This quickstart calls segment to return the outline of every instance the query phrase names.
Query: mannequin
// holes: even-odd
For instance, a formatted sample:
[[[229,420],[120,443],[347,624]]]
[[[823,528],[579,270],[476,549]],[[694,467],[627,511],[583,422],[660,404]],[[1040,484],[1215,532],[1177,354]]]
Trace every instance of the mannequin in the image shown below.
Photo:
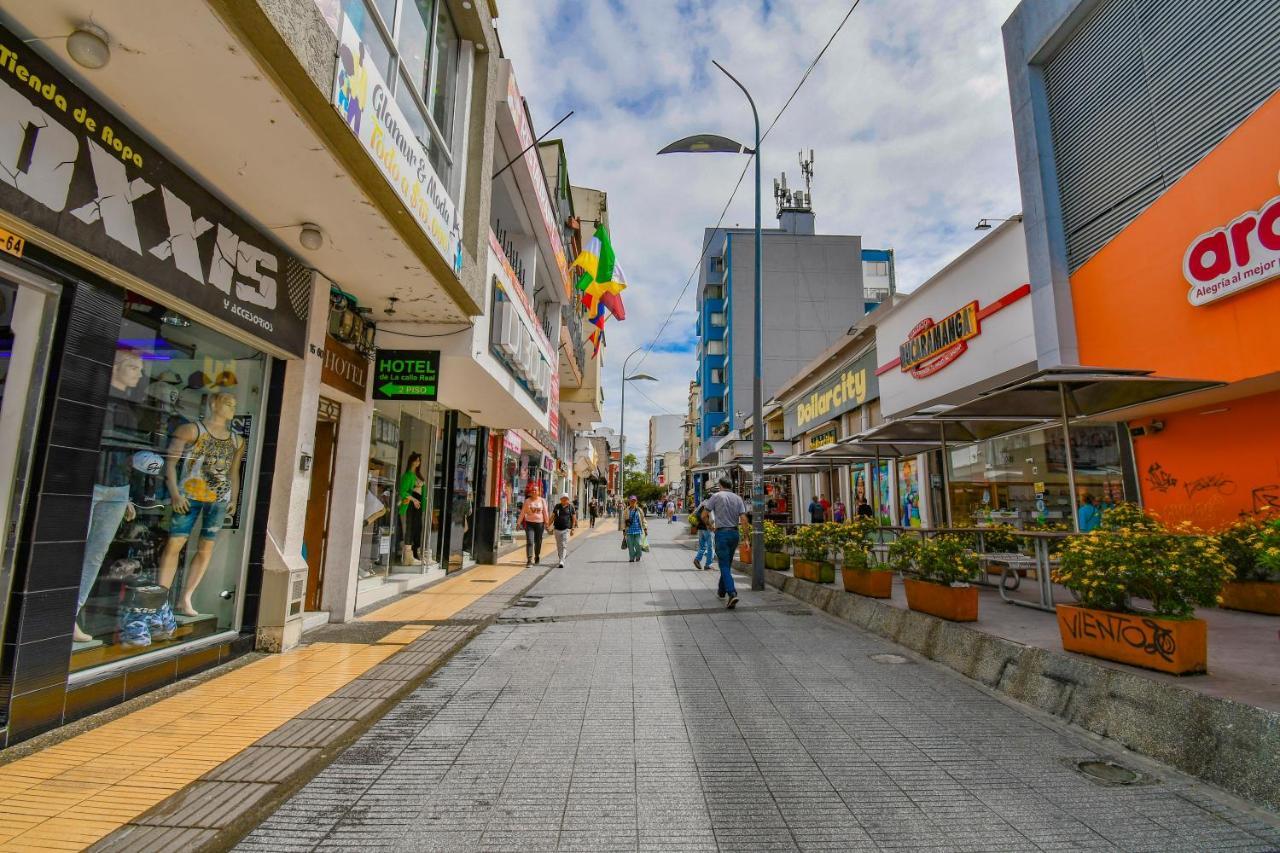
[[[171,590],[181,554],[200,517],[199,545],[188,567],[183,588],[174,608],[176,613],[186,616],[198,615],[190,599],[206,572],[225,517],[234,513],[237,505],[240,474],[245,442],[230,429],[237,407],[235,395],[223,392],[211,395],[209,415],[197,423],[186,423],[174,430],[166,462],[166,478],[173,509],[169,538],[159,562],[159,584]]]
[[[144,371],[143,359],[138,351],[123,347],[116,350],[111,376],[104,430],[104,437],[94,489],[78,599],[77,620],[73,625],[73,640],[81,643],[93,641],[93,637],[80,627],[78,613],[84,606],[95,583],[110,546],[122,521],[132,521],[136,516],[136,510],[130,499],[131,458],[138,447],[129,445],[131,434],[136,434],[135,444],[141,444],[138,414],[128,396],[140,384]]]
[[[406,565],[413,565],[421,562],[419,554],[423,539],[423,490],[424,480],[420,472],[422,457],[419,452],[414,451],[410,453],[398,484],[399,512],[401,527],[401,564]]]

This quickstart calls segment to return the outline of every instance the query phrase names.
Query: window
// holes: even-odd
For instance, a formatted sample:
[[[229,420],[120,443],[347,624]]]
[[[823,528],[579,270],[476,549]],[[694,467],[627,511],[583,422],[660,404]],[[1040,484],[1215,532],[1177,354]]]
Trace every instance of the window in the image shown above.
[[[723,256],[714,256],[709,259],[709,271],[714,274],[723,273],[725,268]]]
[[[719,341],[707,341],[707,347],[706,351],[708,355],[725,355],[725,344],[723,340]]]
[[[709,316],[709,322],[712,327],[724,327],[726,324],[726,314],[723,312],[712,312]]]
[[[723,368],[711,368],[710,373],[709,384],[723,384],[724,378],[724,372]]]
[[[704,411],[708,413],[724,413],[725,409],[724,401],[722,397],[717,397],[706,400]]]
[[[210,636],[233,627],[254,500],[255,441],[263,425],[259,413],[267,359],[255,350],[131,293],[118,333],[111,376],[105,392],[105,423],[95,464],[96,475],[80,581],[71,665],[74,671]]]
[[[461,45],[444,0],[343,0],[343,9],[349,21],[359,30],[362,40],[377,60],[395,99],[427,153],[433,167],[447,186],[452,166],[453,109],[458,80],[458,60]]]
[[[875,277],[888,277],[889,273],[889,262],[885,261],[864,261],[863,265],[864,275]]]
[[[706,299],[724,299],[724,285],[710,285],[706,288],[705,295]]]

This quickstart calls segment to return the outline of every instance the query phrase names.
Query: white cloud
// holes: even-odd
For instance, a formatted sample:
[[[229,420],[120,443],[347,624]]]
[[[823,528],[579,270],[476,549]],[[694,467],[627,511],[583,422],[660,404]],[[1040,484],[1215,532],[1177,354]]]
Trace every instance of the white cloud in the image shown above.
[[[710,64],[716,58],[752,90],[766,127],[847,10],[845,2],[713,0],[509,0],[500,4],[499,34],[539,129],[547,127],[571,108],[578,112],[556,132],[564,138],[572,182],[608,191],[614,245],[632,283],[626,294],[628,320],[607,326],[605,425],[618,428],[619,377],[623,357],[651,340],[699,257],[703,227],[713,225],[745,160],[728,156],[653,156],[667,142],[697,131],[718,132],[750,143],[750,114],[740,92]],[[899,287],[910,290],[975,241],[977,218],[1014,214],[1020,207],[1000,27],[1017,0],[966,0],[962,3],[919,0],[863,0],[763,146],[765,225],[772,225],[771,178],[785,170],[793,187],[800,177],[795,154],[802,148],[816,150],[815,206],[819,232],[861,234],[867,247],[895,249]],[[654,352],[642,368],[662,380],[643,384],[643,393],[627,392],[627,427],[633,448],[647,440],[647,418],[662,410],[683,414],[694,363],[690,353]],[[691,339],[696,310],[691,286],[663,341]],[[726,217],[726,225],[751,224],[753,199],[749,174]]]

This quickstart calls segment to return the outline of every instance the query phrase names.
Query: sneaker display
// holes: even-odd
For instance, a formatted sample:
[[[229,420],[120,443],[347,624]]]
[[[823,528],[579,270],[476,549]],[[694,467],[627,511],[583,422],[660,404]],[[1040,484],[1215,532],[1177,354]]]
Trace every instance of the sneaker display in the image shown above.
[[[166,601],[155,611],[147,615],[147,624],[150,630],[151,640],[166,640],[171,638],[177,627],[177,623],[171,605]]]
[[[145,647],[151,645],[151,634],[148,622],[148,612],[138,608],[125,607],[121,609],[119,619],[119,636],[121,645],[127,647]]]

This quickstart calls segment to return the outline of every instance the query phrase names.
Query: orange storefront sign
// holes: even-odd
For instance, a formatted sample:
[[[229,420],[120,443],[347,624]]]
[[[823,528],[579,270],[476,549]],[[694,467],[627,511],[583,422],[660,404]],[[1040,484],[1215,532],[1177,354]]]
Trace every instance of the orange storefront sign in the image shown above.
[[[1161,375],[1233,381],[1280,372],[1280,198],[1280,94],[1274,95],[1124,230],[1070,277],[1081,363],[1094,366],[1152,369]]]
[[[1252,383],[1213,394],[1213,402],[1173,401],[1159,419],[1163,426],[1134,439],[1135,463],[1145,505],[1170,522],[1189,520],[1206,529],[1219,528],[1244,514],[1280,510],[1280,392],[1275,374],[1280,373],[1280,102],[1279,93],[1263,105],[1070,278],[1081,364],[1102,367],[1148,369],[1164,376]]]

